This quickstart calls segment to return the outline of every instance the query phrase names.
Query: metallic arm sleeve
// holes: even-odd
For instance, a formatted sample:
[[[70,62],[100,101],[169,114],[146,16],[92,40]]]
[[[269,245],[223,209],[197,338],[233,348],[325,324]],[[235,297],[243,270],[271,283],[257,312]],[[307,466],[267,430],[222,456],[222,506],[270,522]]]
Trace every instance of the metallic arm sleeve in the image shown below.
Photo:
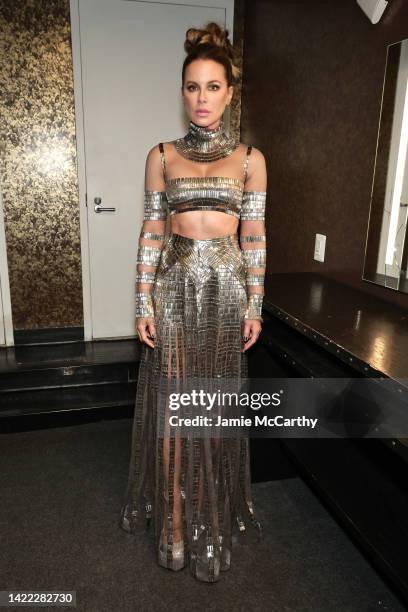
[[[166,192],[162,191],[149,191],[145,190],[144,203],[144,218],[142,227],[139,238],[137,257],[137,267],[135,294],[136,310],[136,318],[147,317],[154,317],[154,307],[151,295],[153,284],[155,280],[156,271],[164,244],[167,213],[167,203]]]
[[[247,307],[244,317],[246,319],[263,321],[262,316],[262,307],[264,292],[264,282],[266,263],[266,242],[265,213],[266,191],[244,191],[241,212],[240,237],[240,245],[242,252],[245,266],[247,293],[248,298]]]

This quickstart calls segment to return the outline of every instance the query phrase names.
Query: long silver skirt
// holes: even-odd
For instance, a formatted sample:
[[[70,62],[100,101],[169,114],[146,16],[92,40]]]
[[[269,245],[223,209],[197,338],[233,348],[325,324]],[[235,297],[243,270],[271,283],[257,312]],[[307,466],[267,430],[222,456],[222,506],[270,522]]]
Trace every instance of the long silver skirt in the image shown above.
[[[200,580],[214,582],[220,578],[220,571],[229,569],[233,544],[248,544],[261,540],[262,528],[255,514],[251,494],[249,439],[238,430],[236,436],[223,437],[221,429],[209,438],[191,429],[187,436],[160,430],[157,406],[159,381],[200,377],[207,379],[225,378],[239,380],[248,376],[247,354],[242,351],[242,325],[247,301],[243,260],[237,234],[207,239],[195,239],[172,233],[164,244],[152,292],[155,309],[156,336],[154,349],[143,343],[137,385],[128,486],[120,518],[120,527],[133,534],[143,532],[153,524],[155,547],[163,566],[163,556],[167,559],[166,567],[172,569],[173,524],[179,525],[182,520],[185,555],[193,575]],[[163,532],[167,534],[165,551],[161,537]],[[178,503],[175,511],[175,490]]]

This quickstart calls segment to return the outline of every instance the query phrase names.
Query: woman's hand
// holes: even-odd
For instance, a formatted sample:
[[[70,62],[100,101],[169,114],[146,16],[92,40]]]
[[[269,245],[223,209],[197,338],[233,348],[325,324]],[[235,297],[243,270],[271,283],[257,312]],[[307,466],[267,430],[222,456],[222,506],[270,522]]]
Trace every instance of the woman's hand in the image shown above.
[[[250,348],[257,341],[262,329],[262,322],[259,320],[244,319],[243,326],[243,332],[242,332],[244,344],[243,349],[242,347],[241,352],[244,352]],[[246,341],[246,337],[248,340]]]
[[[150,347],[154,348],[154,344],[150,338],[155,339],[156,333],[154,321],[154,317],[140,317],[136,319],[136,324],[139,340],[145,343]]]

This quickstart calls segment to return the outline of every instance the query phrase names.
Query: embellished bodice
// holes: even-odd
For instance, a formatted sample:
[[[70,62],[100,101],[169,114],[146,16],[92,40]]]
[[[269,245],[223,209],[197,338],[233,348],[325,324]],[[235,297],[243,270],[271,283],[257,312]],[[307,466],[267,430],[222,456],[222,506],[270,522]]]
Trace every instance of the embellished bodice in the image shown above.
[[[241,212],[244,189],[244,181],[236,178],[217,176],[211,176],[207,177],[177,177],[166,180],[166,193],[168,205],[168,211],[170,215],[195,210],[212,210],[222,212],[240,218]]]
[[[159,143],[160,156],[163,173],[164,188],[153,190],[145,188],[143,227],[140,234],[137,263],[136,300],[136,315],[143,318],[154,317],[154,306],[151,293],[151,288],[155,282],[156,271],[162,256],[166,235],[166,223],[169,215],[179,214],[188,211],[218,211],[235,217],[240,220],[238,232],[242,263],[244,267],[248,300],[244,318],[251,320],[262,320],[262,306],[266,257],[265,207],[266,200],[265,181],[265,171],[259,172],[259,179],[254,172],[248,182],[248,161],[253,146],[248,145],[243,163],[243,177],[213,176],[168,176],[163,143]],[[219,127],[213,129],[206,126],[199,126],[190,121],[189,132],[185,137],[171,142],[180,156],[195,162],[212,162],[227,157],[236,150],[239,144],[224,134],[222,121]],[[179,168],[184,166],[178,162],[178,174],[188,174],[191,165],[184,165],[185,171]],[[153,166],[146,164],[146,178],[151,181],[150,171]],[[234,175],[237,169],[234,165],[230,172]],[[224,237],[219,236],[208,240],[217,240]]]

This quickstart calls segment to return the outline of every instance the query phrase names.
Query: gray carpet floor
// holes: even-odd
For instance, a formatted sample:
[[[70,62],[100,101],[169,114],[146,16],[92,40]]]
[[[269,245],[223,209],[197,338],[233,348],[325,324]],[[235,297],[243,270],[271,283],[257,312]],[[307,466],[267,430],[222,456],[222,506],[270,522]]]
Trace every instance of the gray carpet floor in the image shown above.
[[[222,573],[221,581],[211,584],[200,582],[193,578],[188,567],[176,573],[157,565],[149,534],[137,538],[118,528],[118,517],[126,485],[130,449],[131,419],[103,421],[68,427],[0,435],[0,456],[2,473],[0,514],[1,566],[0,590],[76,590],[77,610],[90,612],[144,610],[196,610],[306,612],[365,612],[382,610],[399,612],[405,610],[368,562],[299,477],[253,484],[253,494],[256,510],[264,528],[264,540],[253,547],[237,547],[233,553],[231,570]]]

